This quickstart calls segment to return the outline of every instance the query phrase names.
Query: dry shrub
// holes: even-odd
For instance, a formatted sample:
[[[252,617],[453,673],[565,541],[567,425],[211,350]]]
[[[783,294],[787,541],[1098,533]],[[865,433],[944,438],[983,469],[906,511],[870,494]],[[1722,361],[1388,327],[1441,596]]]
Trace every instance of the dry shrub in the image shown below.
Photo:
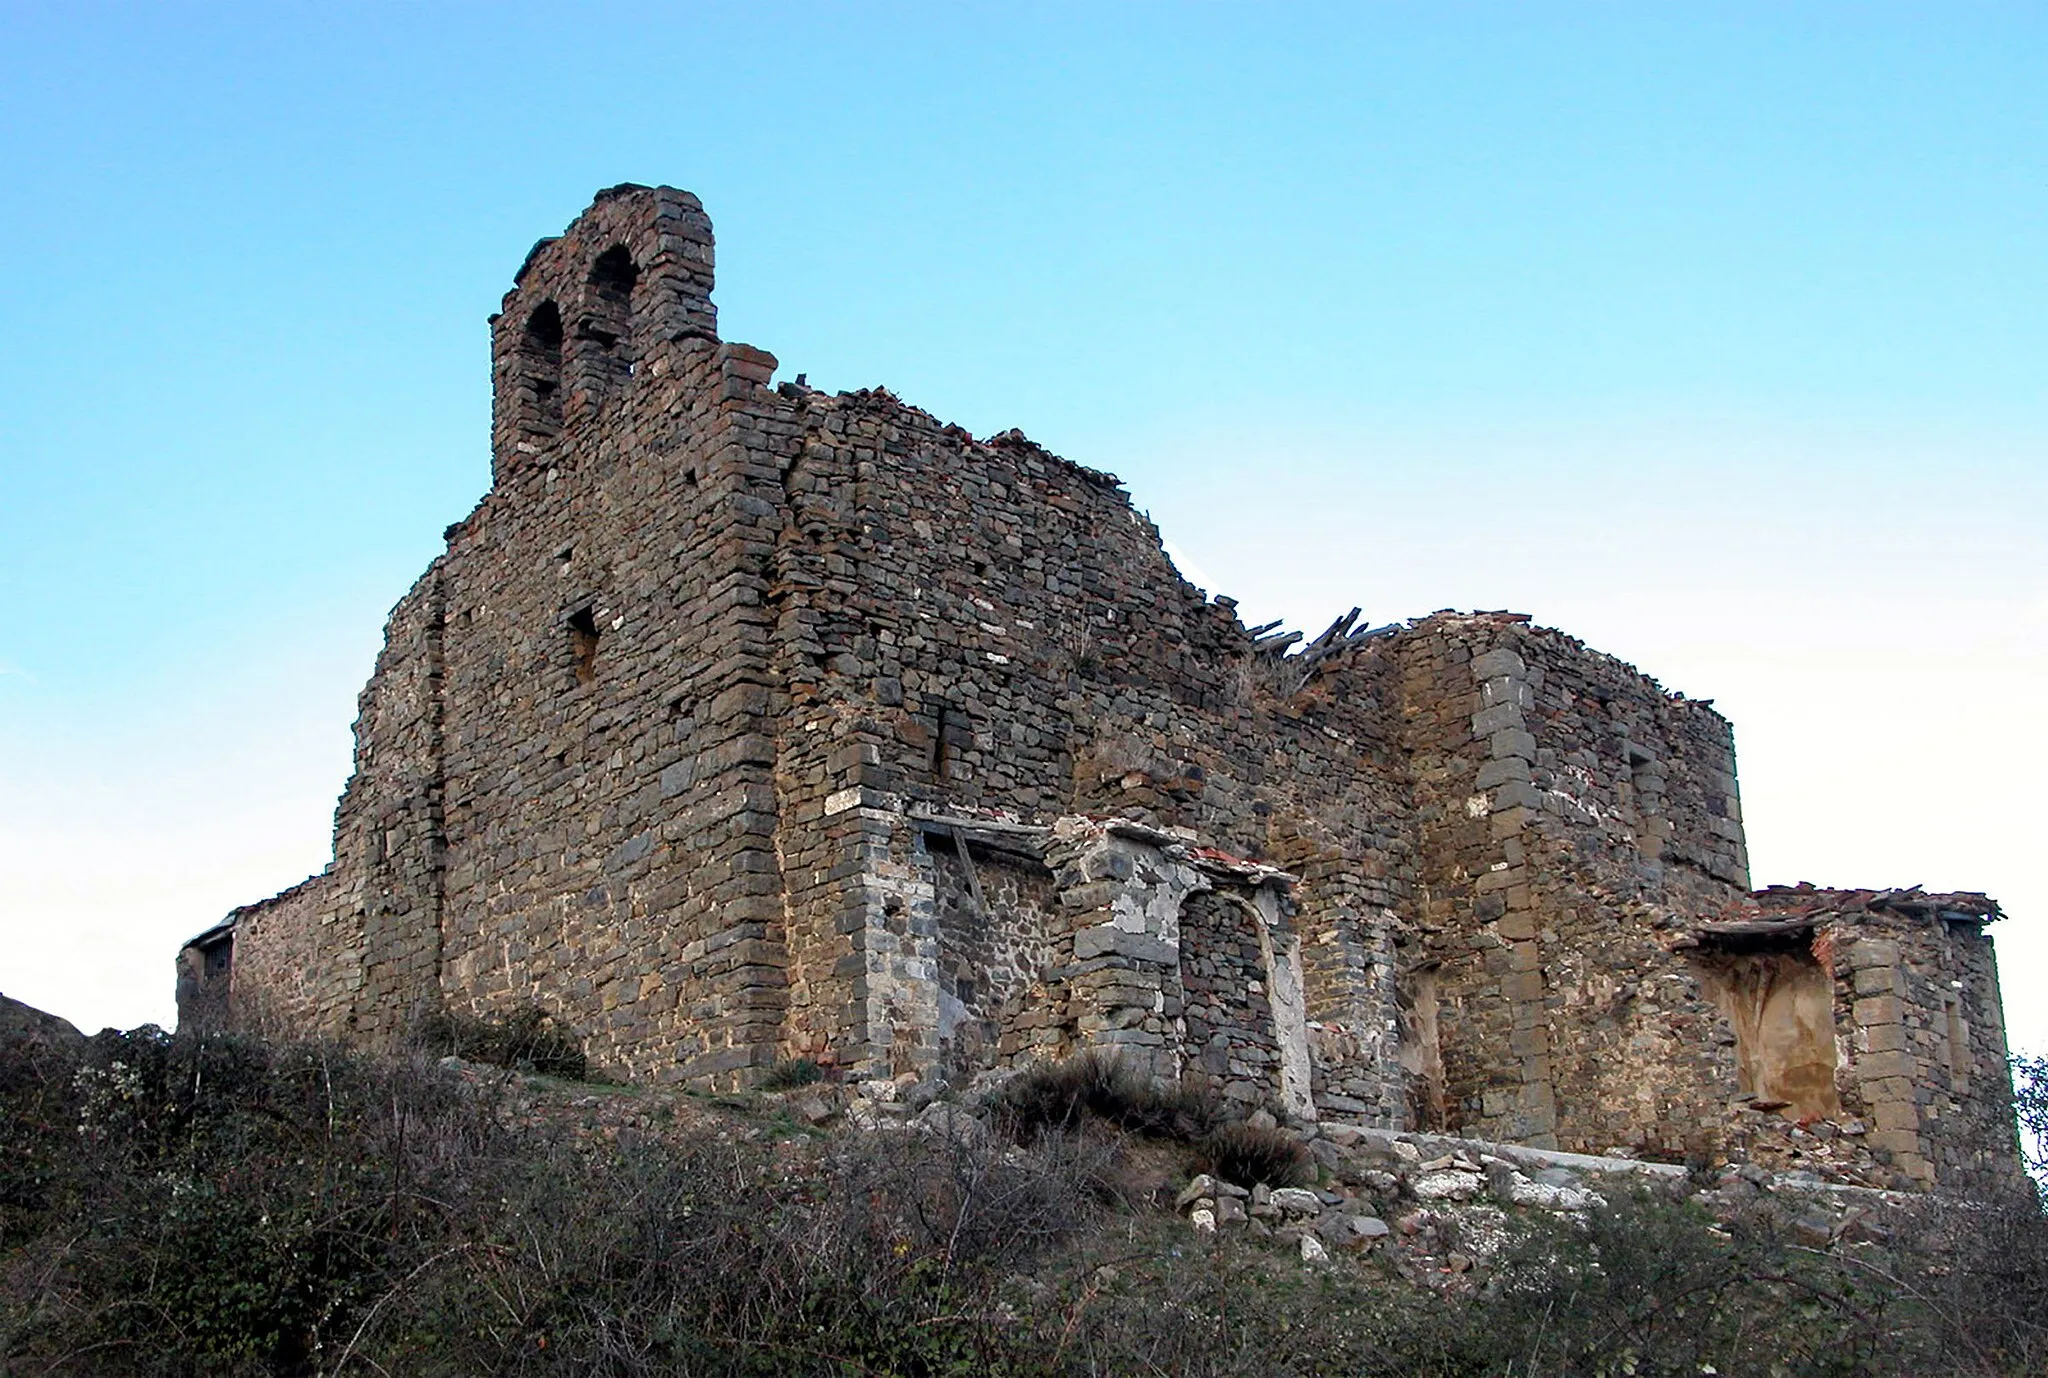
[[[1212,1130],[1223,1117],[1218,1098],[1206,1087],[1190,1080],[1164,1088],[1111,1052],[1092,1049],[1057,1063],[1038,1064],[1016,1075],[999,1088],[992,1103],[996,1120],[1012,1137],[1027,1142],[1048,1131],[1072,1131],[1091,1121],[1128,1132],[1193,1142]]]
[[[423,1060],[374,1062],[226,1037],[172,1039],[151,1031],[97,1038],[71,1066],[0,1066],[0,1129],[17,1161],[0,1214],[0,1372],[108,1377],[368,1375],[967,1375],[1171,1373],[1197,1378],[1303,1375],[1567,1376],[1945,1374],[1987,1378],[2044,1372],[2048,1231],[2037,1206],[1931,1203],[1860,1242],[1819,1246],[1766,1203],[1718,1231],[1694,1207],[1659,1196],[1620,1199],[1575,1221],[1528,1215],[1503,1250],[1444,1297],[1391,1277],[1375,1259],[1313,1271],[1238,1234],[1192,1248],[1184,1220],[1104,1208],[1094,1187],[1122,1134],[1088,1105],[1143,1121],[1159,1112],[1104,1068],[1063,1074],[1070,1092],[1043,1102],[1096,1131],[1060,1132],[1044,1118],[1031,1148],[903,1131],[782,1143],[739,1120],[684,1138],[612,1142],[520,1126],[498,1086],[468,1084]]]
[[[579,1038],[552,1016],[536,1006],[526,1005],[516,1009],[501,1020],[491,1020],[448,1010],[433,1010],[416,1019],[408,1040],[430,1056],[457,1056],[467,1061],[580,1081],[588,1076],[588,1064]]]
[[[1283,1130],[1239,1122],[1219,1126],[1200,1142],[1199,1151],[1208,1171],[1221,1179],[1248,1188],[1263,1185],[1276,1188],[1305,1186],[1315,1178],[1309,1153],[1300,1140]]]
[[[525,1125],[505,1114],[504,1087],[467,1083],[424,1061],[377,1062],[226,1037],[172,1039],[154,1033],[101,1040],[79,1065],[54,1078],[0,1075],[0,1119],[41,1175],[15,1184],[0,1249],[0,1372],[93,1375],[583,1374],[1038,1373],[1016,1356],[1033,1339],[1002,1311],[999,1291],[1091,1218],[1091,1150],[1066,1136],[1048,1136],[1036,1152],[899,1131],[810,1146],[728,1133],[618,1145]]]
[[[2048,1373],[2048,1219],[2039,1196],[2030,1186],[2006,1180],[1986,1189],[1971,1201],[1928,1199],[1895,1215],[1887,1247],[1862,1264],[1886,1290],[1899,1295],[1918,1314],[1945,1371],[1961,1374]]]

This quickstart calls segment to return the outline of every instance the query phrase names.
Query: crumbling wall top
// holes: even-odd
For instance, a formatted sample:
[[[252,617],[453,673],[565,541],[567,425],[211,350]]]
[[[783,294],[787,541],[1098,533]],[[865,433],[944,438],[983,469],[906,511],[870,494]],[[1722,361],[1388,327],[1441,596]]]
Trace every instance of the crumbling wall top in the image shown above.
[[[1753,898],[1764,919],[1783,922],[1862,912],[1888,912],[1913,918],[1982,924],[2005,918],[2001,905],[1983,893],[1971,892],[1930,893],[1916,887],[1876,889],[1828,889],[1803,882],[1793,886],[1775,885],[1755,892]]]

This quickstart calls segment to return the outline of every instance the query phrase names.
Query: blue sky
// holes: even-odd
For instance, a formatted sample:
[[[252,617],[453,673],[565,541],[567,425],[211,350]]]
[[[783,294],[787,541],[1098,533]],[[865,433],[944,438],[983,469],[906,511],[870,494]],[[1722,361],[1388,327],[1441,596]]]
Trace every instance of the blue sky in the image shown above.
[[[0,585],[0,989],[94,1025],[170,1019],[170,958],[182,937],[323,865],[355,701],[388,609],[487,485],[487,317],[526,250],[614,181],[672,182],[702,195],[718,229],[721,327],[829,388],[880,384],[981,434],[1017,425],[1062,454],[1121,473],[1197,582],[1311,629],[1356,603],[1383,621],[1449,606],[1523,609],[1718,705],[1735,721],[1756,880],[1988,889],[2014,916],[2000,931],[2014,1042],[2048,1052],[2048,908],[2036,784],[2048,773],[2048,10],[2020,5],[944,5],[52,5],[0,3]]]

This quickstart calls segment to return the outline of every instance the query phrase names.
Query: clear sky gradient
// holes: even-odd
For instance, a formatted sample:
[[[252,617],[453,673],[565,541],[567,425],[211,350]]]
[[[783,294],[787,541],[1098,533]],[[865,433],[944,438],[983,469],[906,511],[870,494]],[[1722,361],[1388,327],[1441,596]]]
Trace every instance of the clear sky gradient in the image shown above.
[[[718,227],[721,327],[830,389],[880,384],[980,434],[1017,426],[1063,455],[1120,473],[1197,583],[1312,631],[1355,603],[1380,622],[1449,607],[1522,609],[1717,705],[1735,722],[1755,880],[1986,889],[2012,914],[1998,929],[2013,1042],[2048,1053],[2048,845],[2048,276],[2048,11],[2037,5],[835,5],[199,4],[135,8],[0,0],[0,879],[0,989],[93,1027],[172,1019],[172,955],[185,936],[323,866],[355,708],[387,612],[488,484],[488,316],[527,249],[616,181],[669,182],[699,193]]]

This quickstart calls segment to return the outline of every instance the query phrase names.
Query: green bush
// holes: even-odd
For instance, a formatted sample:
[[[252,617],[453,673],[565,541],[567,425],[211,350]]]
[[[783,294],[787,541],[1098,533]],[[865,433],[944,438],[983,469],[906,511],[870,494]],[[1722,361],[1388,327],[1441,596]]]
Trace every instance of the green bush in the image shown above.
[[[473,1159],[495,1135],[488,1114],[449,1081],[406,1063],[376,1068],[311,1047],[273,1048],[235,1037],[173,1039],[153,1030],[98,1036],[74,1070],[61,1104],[46,1094],[40,1109],[61,1165],[32,1208],[13,1214],[0,1267],[0,1371],[15,1372],[17,1360],[80,1373],[291,1373],[308,1370],[340,1319],[353,1313],[390,1270],[442,1232],[445,1214],[481,1208],[464,1190],[481,1184],[469,1177],[436,1178],[437,1164]],[[89,1355],[67,1370],[66,1354]]]

